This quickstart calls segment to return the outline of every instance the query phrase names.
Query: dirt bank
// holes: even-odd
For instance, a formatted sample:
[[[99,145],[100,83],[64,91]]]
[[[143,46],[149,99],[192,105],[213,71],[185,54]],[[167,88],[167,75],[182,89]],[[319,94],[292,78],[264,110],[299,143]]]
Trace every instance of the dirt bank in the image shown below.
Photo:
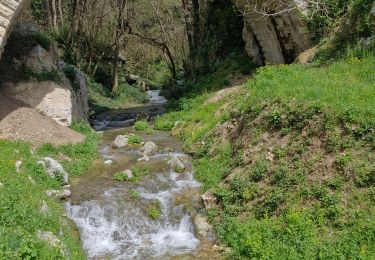
[[[59,124],[52,119],[41,114],[34,109],[30,108],[15,100],[4,95],[0,96],[0,138],[4,139],[21,140],[29,142],[35,147],[39,146],[46,143],[50,143],[56,145],[70,144],[84,141],[84,136],[75,132],[70,129]]]

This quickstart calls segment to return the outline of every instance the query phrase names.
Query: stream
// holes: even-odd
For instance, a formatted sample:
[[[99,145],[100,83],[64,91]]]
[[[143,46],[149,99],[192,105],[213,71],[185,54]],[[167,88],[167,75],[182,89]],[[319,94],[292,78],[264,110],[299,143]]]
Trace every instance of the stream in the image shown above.
[[[202,232],[198,226],[200,204],[199,199],[200,184],[194,178],[192,168],[191,158],[183,152],[181,142],[168,133],[156,131],[149,135],[135,130],[131,127],[136,116],[143,113],[153,116],[164,112],[165,98],[157,91],[149,91],[150,103],[140,107],[107,112],[97,118],[94,122],[94,129],[103,131],[102,140],[99,152],[100,156],[86,174],[76,179],[72,184],[72,197],[66,204],[67,215],[74,221],[79,231],[82,243],[88,259],[220,259],[219,251],[214,250],[214,238],[210,231]],[[158,147],[158,152],[150,157],[149,161],[138,161],[140,146],[129,146],[119,149],[112,148],[112,144],[117,135],[134,134],[141,136],[144,142],[153,141]],[[146,168],[151,172],[136,182],[125,181],[120,183],[112,178],[115,173],[134,168]],[[174,157],[178,157],[186,167],[184,173],[178,173],[168,167],[167,161]],[[155,219],[150,218],[149,209],[156,206],[160,209],[160,216]]]

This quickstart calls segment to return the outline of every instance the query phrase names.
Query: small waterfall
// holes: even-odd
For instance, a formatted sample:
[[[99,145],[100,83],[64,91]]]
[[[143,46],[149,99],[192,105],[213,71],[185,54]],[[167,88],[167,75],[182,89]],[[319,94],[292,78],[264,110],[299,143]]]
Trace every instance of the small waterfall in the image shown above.
[[[67,215],[75,222],[80,232],[84,249],[89,259],[174,259],[179,256],[188,256],[194,259],[201,242],[195,234],[192,211],[188,208],[195,207],[192,202],[197,200],[201,184],[195,181],[191,167],[183,173],[177,173],[167,167],[167,161],[175,156],[190,161],[189,157],[181,152],[161,152],[149,157],[150,161],[146,165],[152,172],[137,183],[127,182],[115,183],[97,193],[89,197],[92,199],[75,202],[67,202],[66,207]],[[110,147],[108,141],[112,140],[116,134],[111,134],[109,139],[106,131],[103,138],[104,143],[99,151],[102,161],[111,157],[114,162],[112,166],[103,166],[101,162],[99,169],[92,169],[100,174],[95,179],[88,176],[81,189],[85,189],[91,185],[101,185],[109,180],[101,177],[100,172],[109,172],[110,178],[117,169],[128,169],[137,164],[137,149],[123,149],[115,150]],[[156,133],[151,137],[159,146],[164,147],[174,142],[170,137]],[[158,205],[161,215],[156,219],[152,219],[148,214],[148,208]],[[130,196],[130,189],[138,194],[136,199]],[[124,161],[133,162],[134,165],[124,164]],[[125,129],[114,130],[118,133],[123,132]],[[91,187],[87,192],[91,192]]]
[[[160,97],[161,91],[162,90],[150,90],[146,92],[148,93],[149,101],[152,104],[163,104],[167,103],[167,99],[165,97],[161,96]]]

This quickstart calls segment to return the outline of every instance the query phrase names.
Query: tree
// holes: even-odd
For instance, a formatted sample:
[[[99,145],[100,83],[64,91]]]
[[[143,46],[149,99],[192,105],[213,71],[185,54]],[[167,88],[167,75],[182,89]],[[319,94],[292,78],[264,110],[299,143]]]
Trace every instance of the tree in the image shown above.
[[[112,92],[115,92],[117,90],[119,83],[119,64],[121,60],[120,57],[121,48],[123,43],[124,36],[129,28],[129,5],[128,0],[115,0],[114,3],[115,20],[116,24],[115,29],[114,43],[113,72],[113,79]]]
[[[253,16],[257,19],[263,19],[272,16],[276,16],[281,15],[295,11],[297,9],[304,10],[308,10],[308,15],[314,15],[316,12],[325,13],[328,17],[329,11],[330,2],[326,0],[265,0],[246,0],[243,10],[239,10],[242,15]]]

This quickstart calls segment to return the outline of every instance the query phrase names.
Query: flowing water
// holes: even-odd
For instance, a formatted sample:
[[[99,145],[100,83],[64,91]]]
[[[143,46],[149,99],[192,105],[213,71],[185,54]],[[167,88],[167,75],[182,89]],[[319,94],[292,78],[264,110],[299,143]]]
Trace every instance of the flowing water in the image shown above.
[[[172,137],[168,133],[155,131],[151,136],[134,130],[130,127],[112,129],[111,125],[118,124],[113,119],[123,121],[125,114],[130,115],[133,111],[123,111],[121,116],[111,113],[102,116],[102,125],[98,119],[95,123],[104,129],[100,151],[100,158],[96,160],[90,171],[72,184],[72,198],[66,205],[67,214],[76,224],[79,230],[84,249],[89,259],[220,259],[218,252],[213,250],[213,239],[211,235],[206,236],[198,235],[197,228],[193,223],[200,207],[199,200],[199,194],[200,184],[194,180],[190,157],[183,153],[180,141]],[[141,136],[144,141],[152,141],[158,145],[158,153],[150,157],[150,162],[138,162],[140,146],[134,146],[121,149],[114,149],[110,146],[117,135],[134,133]],[[150,173],[137,182],[118,182],[113,180],[113,173],[136,168],[148,168]],[[164,98],[159,96],[159,92],[150,92],[150,99],[152,104],[145,106],[139,111],[145,112],[155,112],[155,104],[161,105],[166,103]],[[186,169],[184,173],[177,173],[167,167],[167,161],[174,157],[178,157],[185,163]],[[154,220],[149,217],[148,210],[155,207],[160,209],[160,216]],[[159,106],[158,111],[164,111]]]

